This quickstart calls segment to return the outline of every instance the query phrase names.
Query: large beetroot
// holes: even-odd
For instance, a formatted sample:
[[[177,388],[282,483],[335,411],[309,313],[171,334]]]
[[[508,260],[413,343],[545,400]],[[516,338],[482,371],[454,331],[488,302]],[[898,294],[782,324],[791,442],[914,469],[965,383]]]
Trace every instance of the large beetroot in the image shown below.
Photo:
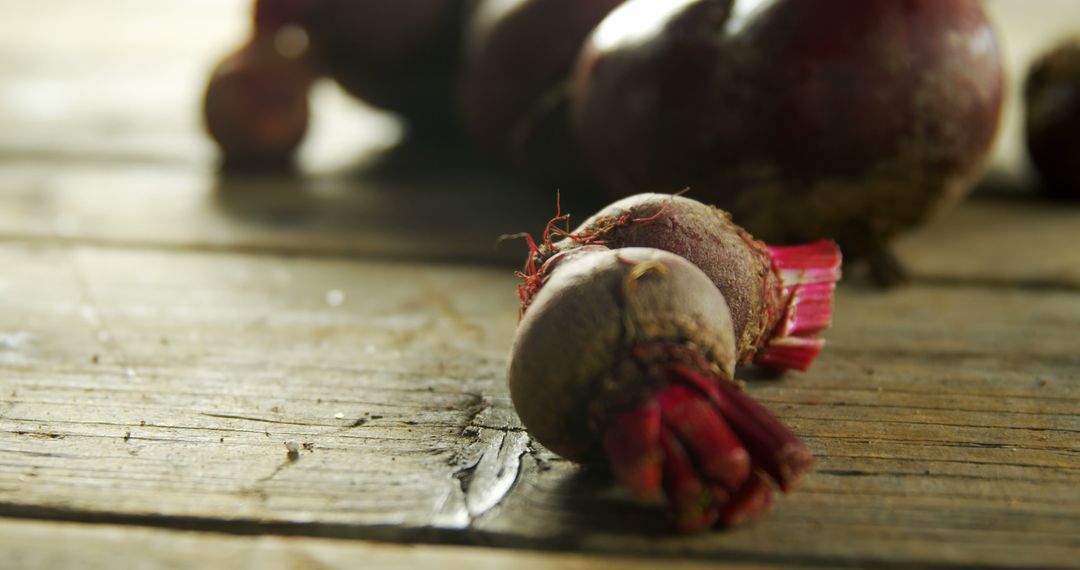
[[[629,0],[595,28],[577,63],[573,96],[576,130],[590,162],[612,192],[620,196],[646,191],[670,191],[690,186],[703,199],[730,211],[757,236],[779,243],[832,237],[840,240],[848,254],[879,259],[879,278],[891,279],[885,242],[898,231],[923,221],[930,213],[956,201],[971,187],[996,132],[1002,102],[1003,74],[998,41],[977,0]]]
[[[1038,59],[1032,67],[1025,85],[1025,128],[1027,146],[1031,160],[1041,178],[1044,187],[1051,195],[1064,198],[1080,199],[1080,36],[1058,46]]]
[[[525,312],[514,341],[508,375],[512,398],[522,421],[540,443],[570,459],[582,462],[604,456],[620,479],[637,497],[652,498],[664,492],[680,529],[692,532],[719,523],[733,524],[766,510],[771,502],[771,480],[789,491],[814,462],[810,451],[770,413],[742,392],[733,380],[736,357],[734,332],[726,301],[709,278],[693,264],[672,253],[646,248],[609,249],[594,247],[566,253],[553,262],[547,281]]]
[[[572,143],[564,128],[567,121],[565,100],[569,76],[582,43],[594,27],[623,0],[486,0],[474,12],[468,29],[466,58],[461,87],[461,106],[465,126],[474,140],[494,155],[519,163],[528,161],[529,146],[546,129],[554,129],[565,137],[561,142],[567,146]]]
[[[352,94],[374,105],[401,114],[413,125],[422,129],[447,125],[453,114],[463,26],[471,3],[467,0],[306,0],[310,6],[304,17],[304,24],[321,53],[327,73]]]

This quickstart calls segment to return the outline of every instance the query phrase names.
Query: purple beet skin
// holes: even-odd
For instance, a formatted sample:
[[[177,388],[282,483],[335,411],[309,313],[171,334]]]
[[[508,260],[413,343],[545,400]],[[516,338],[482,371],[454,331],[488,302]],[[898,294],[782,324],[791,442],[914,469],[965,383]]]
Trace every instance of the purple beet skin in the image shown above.
[[[565,122],[565,106],[561,106],[571,71],[581,46],[594,27],[624,0],[520,0],[500,1],[490,0],[482,3],[474,13],[468,29],[466,64],[462,80],[461,103],[465,126],[474,140],[493,154],[515,160],[530,137],[549,120]]]
[[[1054,197],[1080,199],[1080,36],[1057,47],[1039,59],[1032,67],[1025,86],[1026,120],[1026,140],[1032,162],[1040,176],[1045,190]]]
[[[400,114],[419,129],[449,124],[453,113],[461,46],[462,28],[470,4],[469,0],[310,0],[310,7],[304,17],[313,43],[321,53],[327,72],[351,94],[374,105]]]
[[[572,98],[575,128],[591,167],[616,197],[647,191],[671,192],[690,186],[695,197],[732,212],[754,235],[778,244],[835,237],[850,256],[877,259],[878,278],[887,282],[899,277],[883,246],[890,237],[964,196],[978,175],[996,132],[1001,109],[1004,80],[998,39],[977,0],[766,0],[757,2],[722,0],[629,0],[596,28],[577,61]]]

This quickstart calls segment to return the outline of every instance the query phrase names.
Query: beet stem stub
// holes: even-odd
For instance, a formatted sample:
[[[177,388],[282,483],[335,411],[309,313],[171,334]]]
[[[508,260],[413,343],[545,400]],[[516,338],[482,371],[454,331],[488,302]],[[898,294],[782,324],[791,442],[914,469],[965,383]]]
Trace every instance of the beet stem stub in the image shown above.
[[[717,521],[719,514],[713,494],[699,477],[691,460],[686,451],[673,434],[665,428],[661,438],[661,443],[664,455],[663,471],[664,483],[670,506],[674,515],[677,528],[683,532],[694,532],[710,527]]]
[[[812,243],[790,246],[766,246],[774,266],[779,273],[785,287],[808,284],[836,282],[840,276],[842,257],[840,250],[836,243],[830,240],[823,240]]]
[[[812,453],[794,434],[766,409],[743,392],[732,382],[718,381],[696,371],[683,367],[672,367],[672,372],[676,380],[681,380],[701,390],[711,401],[748,451],[755,466],[763,470],[776,481],[784,492],[792,490],[802,476],[813,467],[814,459]]]
[[[759,471],[754,471],[739,490],[721,510],[720,515],[720,522],[726,526],[735,526],[768,512],[772,505],[773,491],[766,475]]]
[[[806,338],[795,336],[773,339],[766,349],[757,355],[755,361],[758,365],[775,370],[787,370],[791,369],[806,371],[824,348],[825,340],[820,338]]]
[[[616,417],[604,435],[603,444],[608,458],[617,477],[637,498],[644,500],[652,500],[659,497],[661,488],[663,454],[661,448],[661,417],[660,408],[654,400],[646,404]]]
[[[700,467],[702,474],[710,480],[720,483],[726,491],[733,492],[739,489],[749,476],[751,468],[749,455],[735,435],[718,414],[715,408],[704,396],[688,387],[677,384],[668,387],[658,395],[664,426],[675,434]]]

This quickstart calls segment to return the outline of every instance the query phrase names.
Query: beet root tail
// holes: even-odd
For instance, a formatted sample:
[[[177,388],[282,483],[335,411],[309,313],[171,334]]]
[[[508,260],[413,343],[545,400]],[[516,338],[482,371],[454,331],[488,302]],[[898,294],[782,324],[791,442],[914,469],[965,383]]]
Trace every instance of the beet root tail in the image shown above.
[[[772,506],[773,492],[772,487],[767,476],[762,471],[754,471],[743,485],[732,497],[720,512],[719,522],[725,526],[737,526],[767,513]]]
[[[663,460],[661,441],[661,418],[660,407],[654,400],[642,406],[617,416],[605,434],[603,443],[608,459],[617,478],[639,499],[648,501],[659,498],[661,491]]]
[[[721,380],[685,367],[673,367],[671,371],[674,378],[694,387],[708,399],[736,434],[749,453],[754,466],[764,471],[786,492],[794,488],[801,477],[813,467],[814,459],[809,449],[776,417],[747,394],[735,383]]]
[[[802,476],[812,468],[814,460],[810,450],[767,410],[747,395],[735,384],[686,367],[672,366],[669,370],[669,383],[644,404],[615,418],[605,435],[604,442],[608,457],[617,476],[638,498],[653,499],[662,489],[678,529],[684,532],[696,532],[716,525],[731,526],[743,523],[767,512],[771,508],[774,484],[785,492],[792,490]]]
[[[692,459],[678,439],[665,429],[661,441],[664,458],[663,465],[664,488],[678,529],[683,532],[696,532],[713,526],[719,518],[719,510],[715,495],[702,479]]]
[[[676,384],[669,387],[658,395],[664,426],[677,436],[687,450],[692,453],[703,476],[721,485],[730,492],[738,490],[750,474],[751,467],[749,455],[738,439],[708,400],[702,397],[690,387]]]

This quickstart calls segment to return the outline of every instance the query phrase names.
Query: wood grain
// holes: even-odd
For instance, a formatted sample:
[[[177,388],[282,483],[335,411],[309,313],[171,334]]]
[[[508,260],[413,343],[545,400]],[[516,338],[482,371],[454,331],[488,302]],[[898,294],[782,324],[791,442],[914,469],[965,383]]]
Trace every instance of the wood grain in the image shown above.
[[[523,570],[561,569],[576,570],[605,568],[633,570],[655,568],[656,561],[617,557],[543,553],[476,548],[429,546],[418,547],[359,541],[346,541],[276,536],[244,537],[121,526],[17,521],[0,519],[0,545],[5,553],[4,568],[79,568],[83,570],[110,570],[116,568],[118,559],[137,562],[139,568],[198,568],[207,570],[245,568],[303,570],[324,570],[363,567],[390,570],[422,568],[489,570],[512,568]],[[666,560],[663,566],[681,570],[715,568],[714,564]],[[769,570],[783,567],[731,563],[724,567]]]
[[[661,510],[634,505],[612,490],[606,478],[566,463],[530,442],[512,412],[504,385],[505,356],[515,322],[514,280],[508,271],[459,266],[124,248],[7,243],[0,246],[0,263],[21,270],[0,280],[3,382],[0,514],[82,520],[110,520],[244,533],[273,532],[671,556],[767,563],[849,564],[879,562],[1047,567],[1063,566],[1080,547],[1080,465],[1076,338],[1080,338],[1080,293],[919,286],[889,293],[843,289],[830,349],[812,373],[750,383],[750,391],[778,413],[819,455],[818,471],[767,520],[750,528],[689,538],[671,535]],[[294,461],[286,457],[285,440],[312,444]]]
[[[817,470],[769,518],[749,527],[688,537],[673,534],[662,508],[629,502],[599,469],[571,465],[531,442],[512,410],[505,386],[505,360],[516,322],[513,270],[525,249],[519,242],[493,247],[499,234],[539,230],[554,211],[554,188],[531,189],[496,171],[455,142],[397,145],[401,126],[323,85],[317,94],[315,128],[301,161],[301,177],[235,178],[217,175],[212,147],[199,131],[197,108],[206,69],[241,38],[248,0],[107,1],[43,0],[0,7],[0,243],[0,518],[0,567],[114,567],[135,557],[157,567],[346,567],[360,560],[387,567],[642,567],[723,563],[742,568],[818,567],[1071,568],[1080,555],[1080,236],[1080,211],[1023,198],[983,197],[897,243],[916,279],[912,287],[881,293],[852,283],[841,290],[829,347],[812,372],[768,380],[748,371],[748,390],[791,426],[818,456]],[[593,210],[587,199],[565,196],[564,207],[580,219]]]

